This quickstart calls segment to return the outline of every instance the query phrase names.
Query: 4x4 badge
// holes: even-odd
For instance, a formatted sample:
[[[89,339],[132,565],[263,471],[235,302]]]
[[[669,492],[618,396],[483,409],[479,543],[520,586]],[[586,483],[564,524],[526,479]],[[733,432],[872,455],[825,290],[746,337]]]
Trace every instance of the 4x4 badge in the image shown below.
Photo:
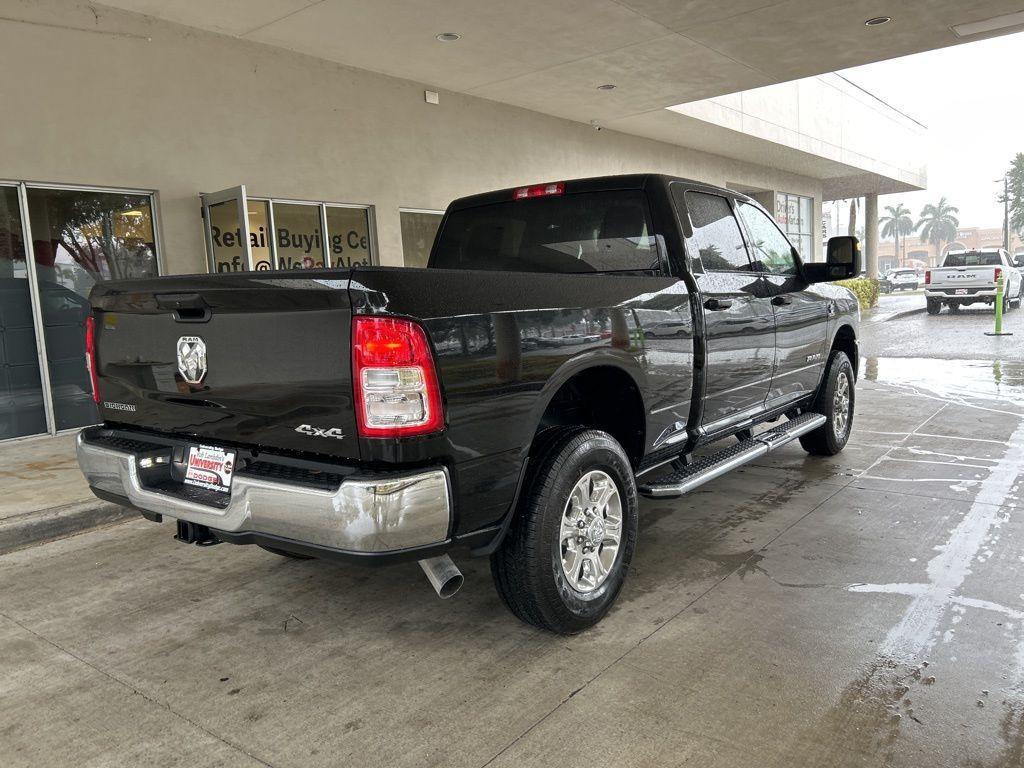
[[[183,336],[178,339],[176,356],[178,371],[186,382],[193,385],[200,384],[207,372],[207,352],[205,343],[199,336]]]
[[[345,436],[342,429],[337,427],[325,428],[319,428],[308,424],[304,424],[294,428],[296,432],[310,436],[331,438],[338,439],[344,439]]]

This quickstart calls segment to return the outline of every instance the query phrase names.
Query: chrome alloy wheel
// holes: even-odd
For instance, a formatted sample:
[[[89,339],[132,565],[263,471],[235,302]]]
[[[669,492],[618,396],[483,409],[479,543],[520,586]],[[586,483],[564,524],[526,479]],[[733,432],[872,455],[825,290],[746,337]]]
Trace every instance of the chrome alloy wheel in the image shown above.
[[[611,476],[599,469],[584,474],[572,489],[563,512],[559,533],[562,569],[570,587],[583,594],[594,591],[604,583],[614,564],[619,551],[622,534],[622,502],[618,488]]]
[[[841,374],[837,381],[833,398],[832,411],[832,428],[835,437],[840,440],[845,436],[850,420],[850,414],[851,400],[849,379],[845,374]]]

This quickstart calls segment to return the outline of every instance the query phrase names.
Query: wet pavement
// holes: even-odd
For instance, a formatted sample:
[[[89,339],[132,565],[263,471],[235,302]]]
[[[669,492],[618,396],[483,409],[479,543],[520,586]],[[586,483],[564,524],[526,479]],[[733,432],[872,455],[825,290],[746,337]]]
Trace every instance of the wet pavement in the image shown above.
[[[467,584],[452,601],[436,600],[415,563],[377,570],[285,560],[252,547],[197,548],[173,542],[170,525],[133,522],[0,557],[0,732],[4,765],[530,766],[939,766],[987,768],[1024,765],[1024,522],[1021,518],[1024,433],[1021,365],[882,359],[865,360],[852,443],[837,458],[814,459],[792,445],[678,500],[643,501],[640,539],[632,571],[616,608],[596,629],[571,639],[530,630],[504,611],[491,585],[486,560],[461,560]]]
[[[1013,336],[993,337],[984,334],[994,330],[994,313],[992,307],[981,304],[963,308],[953,315],[947,308],[935,316],[920,312],[905,316],[899,309],[900,316],[881,322],[863,322],[861,328],[860,344],[862,353],[869,358],[900,357],[976,360],[1024,361],[1024,309],[1012,309],[1004,315],[1004,331],[1014,332]],[[893,312],[888,306],[901,307],[912,302],[923,308],[925,304],[924,296],[897,296],[882,297],[882,301],[890,300],[890,304],[879,308],[884,315]]]

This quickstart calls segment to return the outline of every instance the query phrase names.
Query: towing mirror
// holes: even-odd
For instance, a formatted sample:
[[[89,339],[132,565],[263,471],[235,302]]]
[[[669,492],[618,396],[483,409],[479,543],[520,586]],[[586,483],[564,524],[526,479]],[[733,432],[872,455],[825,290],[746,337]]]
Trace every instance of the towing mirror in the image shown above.
[[[828,282],[855,278],[860,275],[861,264],[859,240],[852,236],[837,236],[829,239],[827,245],[826,260],[824,264],[805,264],[805,272],[809,282]]]

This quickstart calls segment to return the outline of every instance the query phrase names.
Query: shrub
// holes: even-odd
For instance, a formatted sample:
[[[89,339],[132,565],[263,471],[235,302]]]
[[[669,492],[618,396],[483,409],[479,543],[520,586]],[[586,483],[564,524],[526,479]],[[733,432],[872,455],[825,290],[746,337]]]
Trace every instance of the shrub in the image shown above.
[[[837,282],[836,284],[850,289],[858,299],[861,309],[866,310],[876,306],[878,302],[880,291],[878,280],[870,278],[856,278]]]

